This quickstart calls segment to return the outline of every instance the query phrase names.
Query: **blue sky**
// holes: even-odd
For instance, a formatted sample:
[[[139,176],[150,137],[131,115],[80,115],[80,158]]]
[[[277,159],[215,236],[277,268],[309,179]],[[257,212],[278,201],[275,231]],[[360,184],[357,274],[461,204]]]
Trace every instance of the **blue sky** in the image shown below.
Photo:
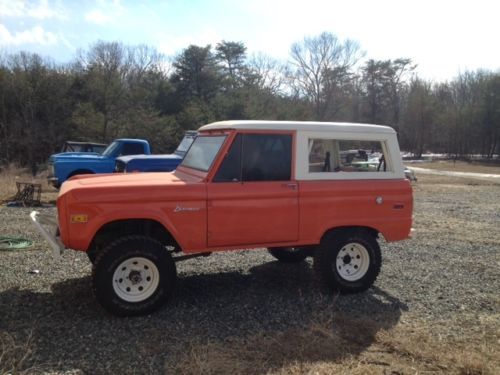
[[[68,62],[79,49],[84,49],[97,40],[120,41],[126,44],[147,44],[170,56],[174,56],[190,44],[202,45],[215,44],[221,40],[242,41],[248,48],[249,54],[261,52],[278,59],[287,60],[291,44],[324,31],[332,32],[342,39],[347,38],[357,40],[369,59],[394,59],[400,57],[410,57],[419,65],[418,72],[424,78],[438,80],[450,79],[462,71],[483,68],[496,71],[500,70],[500,23],[500,0],[431,0],[408,1],[404,0],[245,0],[167,0],[163,1],[143,0],[66,0],[0,0],[0,50],[9,53],[24,50],[38,53],[60,62]]]

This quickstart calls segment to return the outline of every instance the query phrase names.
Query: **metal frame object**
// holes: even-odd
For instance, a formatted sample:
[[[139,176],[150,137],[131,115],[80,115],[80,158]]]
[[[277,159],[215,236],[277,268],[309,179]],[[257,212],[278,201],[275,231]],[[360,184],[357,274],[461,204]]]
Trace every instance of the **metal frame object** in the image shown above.
[[[25,206],[41,206],[40,198],[41,200],[41,184],[29,182],[16,182],[17,192],[12,200]]]
[[[52,249],[52,254],[55,259],[59,259],[61,255],[65,248],[60,240],[55,233],[57,229],[57,221],[55,217],[47,215],[42,214],[37,211],[32,211],[30,215],[31,220],[42,235],[47,241],[50,245]],[[52,233],[43,226],[46,225],[54,228],[53,233]]]

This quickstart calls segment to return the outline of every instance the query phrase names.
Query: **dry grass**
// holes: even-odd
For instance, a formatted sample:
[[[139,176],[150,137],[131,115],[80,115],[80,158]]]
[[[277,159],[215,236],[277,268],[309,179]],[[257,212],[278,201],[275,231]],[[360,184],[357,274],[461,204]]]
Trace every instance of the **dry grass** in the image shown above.
[[[383,329],[372,320],[355,318],[339,314],[325,314],[318,316],[315,323],[302,330],[296,329],[278,333],[259,332],[249,337],[233,339],[223,343],[208,341],[194,341],[177,355],[174,361],[165,364],[165,373],[196,374],[398,374],[445,373],[465,375],[500,374],[500,313],[486,314],[480,316],[458,311],[454,318],[445,320],[426,320],[421,316],[413,316],[409,313],[403,314],[399,323],[395,327]],[[414,188],[417,192],[428,195],[469,191],[473,188],[480,190],[497,183],[442,176],[422,175]],[[448,227],[443,231],[461,234],[464,240],[471,240],[471,235],[476,236],[478,241],[489,236],[482,236],[483,231],[495,230],[494,224],[462,222],[460,218],[449,214],[449,222],[438,220],[430,225],[432,234],[440,231],[439,225]],[[500,299],[496,298],[496,304],[500,307]],[[471,231],[462,231],[465,226]],[[426,216],[424,220],[433,220]],[[467,169],[473,172],[479,170]]]
[[[12,164],[0,169],[0,202],[6,201],[12,199],[15,195],[17,191],[16,182],[20,182],[37,183],[42,185],[42,202],[47,202],[54,201],[57,197],[57,192],[53,187],[49,186],[46,180],[46,173],[42,173],[34,177],[31,174],[27,169],[17,167]]]
[[[498,231],[498,222],[495,218],[497,214],[497,199],[496,190],[490,189],[500,187],[500,181],[489,181],[446,176],[430,175],[423,174],[418,176],[418,183],[413,184],[414,193],[429,197],[429,200],[424,200],[424,205],[434,205],[433,197],[438,196],[447,197],[448,201],[447,207],[436,216],[431,214],[431,210],[426,210],[426,215],[416,215],[415,219],[419,234],[425,233],[429,234],[446,233],[448,237],[470,242],[481,243],[495,241],[500,247],[500,237],[490,235]],[[482,216],[473,218],[467,215],[461,214],[461,210],[469,206],[476,207]],[[484,200],[485,193],[491,195],[491,201]],[[467,200],[463,201],[463,194],[468,194]],[[481,264],[482,260],[478,259],[477,265]]]
[[[436,161],[420,163],[404,163],[411,168],[412,166],[437,170],[460,172],[484,173],[491,174],[500,174],[500,160],[497,160],[489,162],[472,161],[470,162],[463,161],[441,160]]]
[[[17,342],[10,334],[0,331],[0,374],[20,374],[29,373],[34,369],[26,367],[25,362],[31,357],[33,349],[33,332],[29,331],[27,338],[21,343]]]
[[[192,342],[189,348],[183,352],[165,368],[166,373],[195,374],[346,374],[397,374],[434,372],[441,373],[470,374],[495,374],[500,368],[500,353],[498,339],[499,320],[486,321],[482,328],[493,334],[480,336],[473,330],[465,336],[455,337],[446,337],[444,327],[449,328],[451,322],[434,322],[431,327],[429,322],[406,316],[406,321],[391,329],[378,331],[373,321],[332,314],[318,318],[316,323],[303,330],[293,330],[271,334],[259,333],[247,338],[231,340],[225,343],[203,342]]]
[[[223,341],[198,338],[188,343],[166,348],[162,343],[164,332],[153,332],[147,343],[140,346],[145,358],[161,358],[165,350],[173,354],[162,364],[164,373],[196,374],[395,374],[446,373],[465,375],[500,374],[500,316],[498,307],[495,311],[478,314],[458,310],[453,317],[441,320],[404,312],[396,325],[384,323],[385,316],[357,317],[340,312],[319,312],[312,322],[301,328],[294,328],[282,331],[260,331],[248,336],[236,336]],[[414,186],[416,192],[430,198],[422,200],[423,204],[434,205],[432,199],[436,194],[450,196],[459,192],[473,190],[468,204],[474,204],[474,194],[495,194],[497,190],[491,191],[492,182],[471,180],[462,178],[422,175]],[[23,338],[15,338],[0,331],[0,373],[28,373],[37,372],[28,363],[33,352],[33,340],[30,332]],[[440,217],[435,218],[427,214],[416,223],[431,234],[442,232],[464,236],[464,240],[480,241],[484,231],[495,231],[495,222],[479,223],[473,221],[466,222],[450,213],[446,213],[447,222]],[[15,181],[42,181],[42,177],[34,180],[26,173],[20,173],[15,167],[0,173],[0,199],[15,194]],[[57,193],[43,182],[44,189],[43,200],[49,202]],[[158,368],[150,362],[150,373],[157,373]],[[477,259],[477,267],[492,267]],[[493,296],[496,306],[500,307],[500,298]],[[489,207],[481,207],[480,212],[488,212]],[[465,203],[457,201],[457,210]],[[467,225],[470,231],[458,230]]]

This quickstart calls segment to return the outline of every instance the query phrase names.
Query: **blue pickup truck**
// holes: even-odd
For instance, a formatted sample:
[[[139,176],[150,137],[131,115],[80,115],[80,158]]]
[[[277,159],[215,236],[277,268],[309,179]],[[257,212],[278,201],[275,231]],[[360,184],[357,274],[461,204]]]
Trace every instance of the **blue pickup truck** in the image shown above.
[[[178,165],[180,164],[189,148],[193,142],[197,135],[197,131],[186,131],[184,137],[173,154],[159,155],[137,155],[121,156],[116,159],[115,172],[166,172],[175,170]]]
[[[105,150],[108,145],[107,144],[91,142],[66,141],[63,146],[60,152],[63,153],[73,152],[94,153],[101,154]]]
[[[58,189],[64,181],[73,176],[81,174],[110,173],[114,172],[116,158],[120,156],[144,154],[149,155],[151,151],[149,143],[145,140],[139,139],[116,139],[100,154],[80,152],[68,152],[51,155],[48,164],[49,170],[48,182]]]

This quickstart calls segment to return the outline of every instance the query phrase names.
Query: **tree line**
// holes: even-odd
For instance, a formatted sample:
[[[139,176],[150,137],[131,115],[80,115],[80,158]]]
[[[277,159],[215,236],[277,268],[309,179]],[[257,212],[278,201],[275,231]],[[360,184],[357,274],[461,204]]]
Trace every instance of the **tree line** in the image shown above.
[[[341,40],[333,34],[326,32],[314,37],[307,37],[291,46],[289,60],[281,62],[263,54],[249,56],[243,42],[222,41],[214,46],[189,46],[172,59],[145,45],[128,46],[118,42],[99,41],[77,55],[71,63],[62,65],[28,52],[0,55],[0,164],[15,162],[23,166],[41,164],[67,140],[108,142],[116,137],[133,137],[149,139],[155,153],[173,152],[184,132],[213,121],[231,119],[250,119],[332,121],[360,122],[390,125],[397,130],[401,148],[419,157],[425,152],[445,153],[455,157],[467,157],[476,153],[491,159],[499,154],[500,132],[500,73],[487,71],[463,72],[451,81],[433,82],[420,78],[415,72],[416,65],[409,57],[390,60],[366,60],[358,43],[351,40]]]

